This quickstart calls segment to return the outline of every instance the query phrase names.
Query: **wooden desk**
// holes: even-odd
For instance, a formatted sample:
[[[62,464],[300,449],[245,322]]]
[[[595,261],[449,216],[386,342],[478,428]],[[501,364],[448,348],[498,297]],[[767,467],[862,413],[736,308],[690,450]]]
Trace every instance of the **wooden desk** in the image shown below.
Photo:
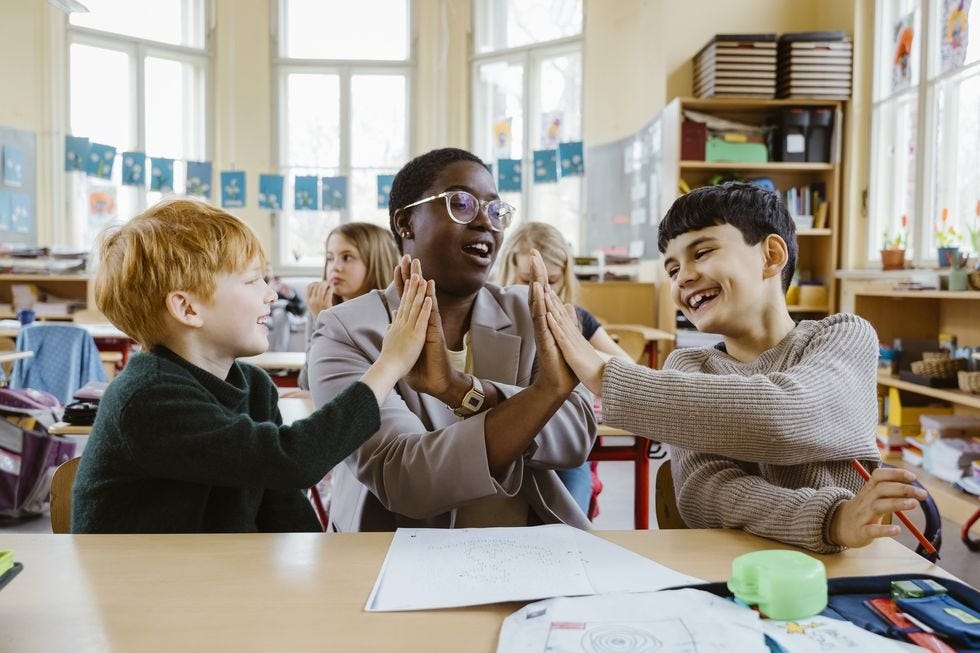
[[[617,329],[634,331],[640,333],[647,341],[645,350],[648,354],[649,366],[652,368],[658,368],[658,342],[668,342],[673,343],[675,340],[675,334],[659,329],[639,324],[607,324],[603,327],[608,331]]]
[[[445,610],[393,613],[362,612],[392,537],[391,532],[348,534],[138,535],[70,535],[14,534],[0,538],[3,548],[12,550],[25,567],[0,593],[0,640],[6,653],[33,653],[37,651],[316,651],[495,651],[502,619],[523,604],[512,603]],[[685,573],[716,581],[727,578],[733,557],[753,550],[790,547],[738,531],[714,530],[599,532],[600,536]],[[914,572],[944,576],[948,574],[893,540],[879,540],[868,547],[823,557],[829,577]]]
[[[4,363],[13,362],[19,360],[32,358],[34,355],[34,351],[25,351],[21,352],[13,351],[2,351],[0,354],[0,363]]]
[[[257,366],[270,372],[275,371],[284,371],[286,375],[270,375],[275,384],[280,387],[298,387],[298,374],[306,362],[306,352],[266,352],[255,356],[238,359],[244,362]]]

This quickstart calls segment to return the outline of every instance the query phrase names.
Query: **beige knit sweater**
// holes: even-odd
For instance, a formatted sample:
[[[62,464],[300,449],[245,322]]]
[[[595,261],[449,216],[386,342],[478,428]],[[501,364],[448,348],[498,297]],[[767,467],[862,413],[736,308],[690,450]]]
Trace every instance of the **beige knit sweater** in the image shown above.
[[[717,348],[680,349],[669,356],[662,371],[611,360],[604,369],[602,398],[604,422],[613,426],[648,436],[671,445],[672,468],[679,510],[688,526],[703,528],[737,528],[820,552],[836,552],[842,548],[829,541],[828,528],[833,512],[864,484],[848,463],[856,458],[876,467],[881,460],[874,441],[877,418],[876,377],[877,335],[868,322],[854,315],[836,314],[819,321],[802,321],[780,343],[750,363],[741,363]]]

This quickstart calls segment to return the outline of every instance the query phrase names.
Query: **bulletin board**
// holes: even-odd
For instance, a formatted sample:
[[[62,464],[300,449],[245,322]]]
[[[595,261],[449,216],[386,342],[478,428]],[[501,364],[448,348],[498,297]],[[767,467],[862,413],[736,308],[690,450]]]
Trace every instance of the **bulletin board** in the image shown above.
[[[7,245],[18,245],[37,246],[37,216],[36,137],[35,133],[11,128],[0,125],[0,242]]]
[[[589,170],[587,177],[585,252],[601,250],[607,253],[643,259],[655,259],[660,257],[657,245],[657,233],[660,220],[674,197],[673,193],[664,191],[665,181],[662,118],[660,113],[635,134],[621,140],[588,148],[587,158]]]

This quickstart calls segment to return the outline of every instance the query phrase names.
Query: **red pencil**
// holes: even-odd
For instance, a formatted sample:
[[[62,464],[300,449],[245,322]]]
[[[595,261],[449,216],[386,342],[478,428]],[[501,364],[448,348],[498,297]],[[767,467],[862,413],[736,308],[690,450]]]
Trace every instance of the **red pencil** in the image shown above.
[[[922,545],[929,554],[937,554],[937,551],[933,545],[918,529],[902,511],[896,511],[894,514],[898,517],[911,533]],[[851,464],[854,469],[858,472],[865,481],[870,480],[871,476],[862,464],[857,460],[853,460]]]

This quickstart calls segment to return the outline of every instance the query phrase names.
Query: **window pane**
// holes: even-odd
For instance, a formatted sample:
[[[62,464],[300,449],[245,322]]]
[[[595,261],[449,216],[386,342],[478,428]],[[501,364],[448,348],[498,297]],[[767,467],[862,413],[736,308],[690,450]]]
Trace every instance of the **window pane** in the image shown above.
[[[477,82],[474,100],[474,151],[485,160],[495,162],[499,158],[522,158],[524,150],[523,66],[509,61],[496,61],[478,64],[477,69]]]
[[[328,233],[341,223],[342,211],[294,211],[295,179],[297,175],[336,176],[341,173],[335,168],[314,169],[304,168],[287,171],[284,186],[284,210],[280,215],[285,227],[285,238],[281,239],[282,244],[279,259],[282,265],[308,266],[315,267],[322,266],[325,255],[325,240]]]
[[[932,213],[928,218],[932,227],[929,232],[933,237],[930,249],[938,246],[934,231],[944,208],[948,211],[947,224],[953,226],[962,238],[953,244],[973,251],[968,228],[980,229],[980,170],[980,71],[974,70],[972,76],[960,75],[944,81],[936,87],[938,138],[933,166],[936,181],[929,187],[935,191],[931,201]]]
[[[902,214],[909,217],[909,251],[922,250],[915,246],[915,226],[918,217],[915,212],[916,179],[915,175],[916,157],[917,104],[915,96],[904,96],[896,100],[887,102],[876,108],[873,120],[876,132],[875,149],[872,153],[874,176],[871,186],[871,233],[868,242],[870,260],[878,259],[882,243],[882,233],[887,230],[895,234],[900,227]]]
[[[316,168],[340,166],[340,87],[339,76],[332,74],[290,74],[287,78],[285,120],[283,124],[286,165]]]
[[[146,151],[160,157],[199,160],[205,158],[204,131],[204,99],[203,68],[189,63],[159,58],[147,57],[145,65],[145,129]]]
[[[398,172],[398,168],[368,168],[353,170],[349,181],[349,191],[350,221],[362,221],[374,223],[387,228],[389,224],[388,206],[379,209],[377,179],[378,175],[393,175]]]
[[[166,43],[200,48],[204,46],[204,16],[203,3],[199,0],[154,0],[150,2],[135,2],[131,0],[85,0],[84,4],[89,9],[88,13],[73,12],[69,16],[70,24]]]
[[[402,75],[354,75],[351,79],[351,162],[353,167],[382,166],[401,166],[407,159],[406,123],[407,119],[406,92],[406,78]]]
[[[377,60],[404,60],[409,58],[409,14],[408,0],[359,0],[355,3],[348,0],[284,0],[283,40],[284,56],[291,58]]]
[[[577,35],[582,32],[582,0],[477,0],[475,6],[476,50],[480,53],[520,46]]]
[[[935,10],[934,17],[935,33],[932,40],[933,63],[931,67],[932,75],[941,74],[954,69],[980,60],[980,11],[976,3],[964,2],[960,0],[936,0],[933,4]]]
[[[538,64],[537,89],[536,97],[539,119],[532,121],[532,143],[535,148],[553,148],[557,142],[581,140],[582,66],[580,53],[543,58]]]
[[[87,137],[92,141],[114,146],[120,151],[134,147],[136,140],[133,118],[134,102],[130,71],[130,57],[124,52],[72,43],[70,50],[70,127],[72,134]]]
[[[919,79],[920,46],[922,42],[920,1],[916,0],[882,0],[878,5],[879,12],[876,37],[877,51],[876,56],[875,95],[876,99],[881,99],[917,84]]]
[[[523,220],[549,223],[561,231],[566,240],[571,246],[574,253],[579,254],[581,222],[581,218],[584,214],[581,203],[583,177],[569,177],[560,179],[558,183],[542,184],[534,184],[531,188],[531,205],[533,213],[523,216]]]

